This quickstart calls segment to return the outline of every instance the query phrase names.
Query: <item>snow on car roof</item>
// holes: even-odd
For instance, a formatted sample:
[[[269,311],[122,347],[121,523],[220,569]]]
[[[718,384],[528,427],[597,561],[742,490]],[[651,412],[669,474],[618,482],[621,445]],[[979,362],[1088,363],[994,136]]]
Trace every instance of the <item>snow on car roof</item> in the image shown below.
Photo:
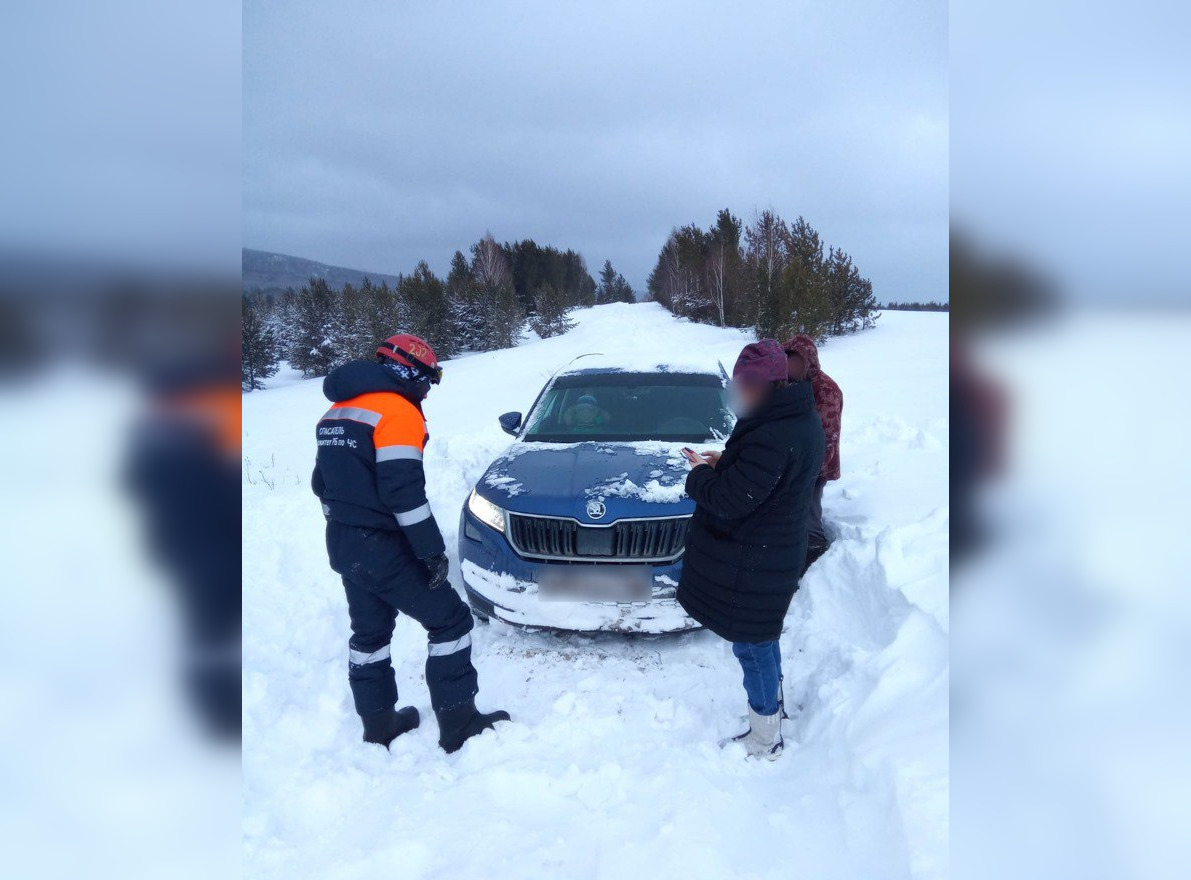
[[[614,372],[651,373],[662,372],[693,374],[706,374],[723,377],[723,368],[715,357],[690,354],[677,357],[645,353],[630,356],[620,355],[613,357],[598,353],[590,353],[578,356],[558,371],[559,376],[593,372]]]

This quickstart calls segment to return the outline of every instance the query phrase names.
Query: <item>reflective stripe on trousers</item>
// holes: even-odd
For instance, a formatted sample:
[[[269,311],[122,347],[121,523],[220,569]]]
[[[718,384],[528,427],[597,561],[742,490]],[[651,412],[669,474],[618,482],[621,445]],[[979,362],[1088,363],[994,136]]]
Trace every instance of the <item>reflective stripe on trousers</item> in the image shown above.
[[[349,664],[359,666],[382,661],[390,658],[390,645],[385,645],[384,647],[370,653],[361,651],[354,649],[350,649],[349,660]]]
[[[448,642],[435,643],[433,642],[428,643],[428,652],[431,657],[450,655],[471,647],[471,641],[470,632],[458,639]]]

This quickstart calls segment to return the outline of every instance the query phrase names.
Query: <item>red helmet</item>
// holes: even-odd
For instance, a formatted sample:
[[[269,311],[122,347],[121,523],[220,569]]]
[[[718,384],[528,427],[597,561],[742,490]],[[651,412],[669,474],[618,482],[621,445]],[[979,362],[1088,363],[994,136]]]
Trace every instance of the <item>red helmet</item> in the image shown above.
[[[442,369],[432,348],[422,338],[409,334],[396,334],[383,341],[377,348],[378,359],[386,358],[417,370],[433,384],[438,384],[442,376]]]

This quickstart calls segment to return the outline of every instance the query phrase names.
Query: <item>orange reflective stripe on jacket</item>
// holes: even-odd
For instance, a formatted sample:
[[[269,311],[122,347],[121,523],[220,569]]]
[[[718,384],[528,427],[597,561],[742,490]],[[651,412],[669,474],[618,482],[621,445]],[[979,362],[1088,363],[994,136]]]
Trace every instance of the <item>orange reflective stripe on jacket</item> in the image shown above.
[[[423,415],[416,406],[400,395],[382,392],[364,394],[336,403],[334,408],[355,408],[379,414],[381,419],[374,426],[373,441],[379,459],[383,456],[381,450],[404,448],[414,450],[420,456],[424,448],[427,437]]]

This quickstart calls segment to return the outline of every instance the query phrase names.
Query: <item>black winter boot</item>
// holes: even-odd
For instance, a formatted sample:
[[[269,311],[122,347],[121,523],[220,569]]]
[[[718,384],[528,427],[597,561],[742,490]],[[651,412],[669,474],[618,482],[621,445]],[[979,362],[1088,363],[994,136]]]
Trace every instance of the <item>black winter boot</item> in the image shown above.
[[[362,717],[364,728],[363,741],[370,743],[381,744],[387,748],[394,739],[404,733],[416,729],[420,723],[420,717],[416,708],[408,706],[396,711],[389,710]]]
[[[476,709],[474,699],[458,706],[443,710],[436,710],[440,733],[439,745],[448,753],[452,753],[460,749],[466,740],[494,727],[495,722],[511,720],[509,714],[502,710],[489,713],[481,713]]]

